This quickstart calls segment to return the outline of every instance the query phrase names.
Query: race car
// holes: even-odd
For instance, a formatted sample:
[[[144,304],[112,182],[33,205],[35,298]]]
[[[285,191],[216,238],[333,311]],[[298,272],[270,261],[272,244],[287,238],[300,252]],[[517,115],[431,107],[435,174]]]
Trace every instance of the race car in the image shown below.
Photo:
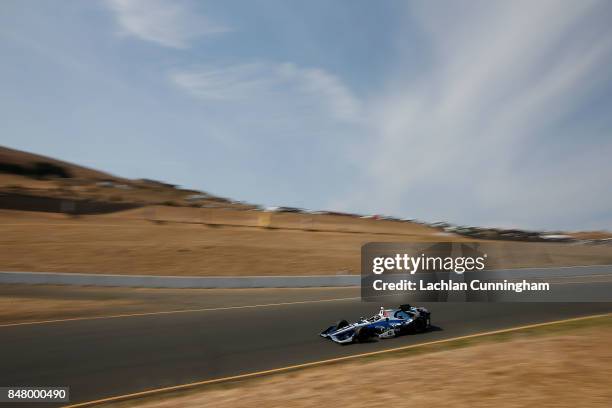
[[[425,331],[431,327],[430,311],[423,307],[415,307],[405,304],[393,309],[386,309],[382,306],[379,313],[367,319],[361,317],[358,322],[352,323],[342,320],[322,331],[319,336],[330,339],[335,342],[340,344],[344,344],[367,341],[374,338],[378,338],[383,339],[395,337],[402,334],[421,332]]]

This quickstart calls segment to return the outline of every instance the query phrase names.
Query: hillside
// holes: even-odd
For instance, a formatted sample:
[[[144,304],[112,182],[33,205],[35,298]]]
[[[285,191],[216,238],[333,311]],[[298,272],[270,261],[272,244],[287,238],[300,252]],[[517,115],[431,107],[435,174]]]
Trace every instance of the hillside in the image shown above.
[[[273,210],[245,211],[258,207],[152,180],[130,180],[51,158],[0,147],[0,224],[4,225],[0,241],[0,265],[2,270],[204,276],[209,275],[237,276],[242,275],[292,275],[358,273],[360,269],[360,248],[367,242],[407,242],[464,241],[469,239],[437,227],[408,220],[323,211],[308,211],[285,207]],[[509,243],[507,254],[521,253],[519,265],[510,258],[506,266],[552,266],[612,262],[608,246],[579,246],[563,244]]]
[[[45,156],[0,146],[0,173],[36,177],[36,167],[46,167],[50,169],[54,167],[61,169],[64,173],[66,178],[75,178],[101,181],[106,180],[110,180],[118,182],[125,182],[128,180],[113,176],[107,173]],[[55,176],[62,177],[61,175],[55,173]],[[53,176],[52,171],[48,176]],[[42,178],[46,174],[40,174]]]
[[[233,203],[229,200],[196,190],[184,189],[174,185],[154,180],[143,179],[132,180],[112,175],[105,172],[44,156],[0,146],[0,193],[7,195],[27,195],[78,200],[91,200],[105,202],[117,202],[136,205],[204,206],[230,208],[249,207],[240,203]]]

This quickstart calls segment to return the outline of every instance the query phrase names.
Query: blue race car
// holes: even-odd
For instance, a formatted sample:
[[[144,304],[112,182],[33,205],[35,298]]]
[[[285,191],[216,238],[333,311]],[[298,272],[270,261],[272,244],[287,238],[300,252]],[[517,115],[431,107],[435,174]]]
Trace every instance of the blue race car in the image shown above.
[[[395,337],[402,334],[413,333],[426,331],[431,325],[430,313],[425,307],[416,307],[406,304],[394,309],[386,309],[382,307],[377,315],[367,319],[361,317],[358,322],[352,323],[342,320],[322,331],[320,335],[333,341],[340,344],[367,341],[373,338],[379,338],[383,339],[388,338]]]

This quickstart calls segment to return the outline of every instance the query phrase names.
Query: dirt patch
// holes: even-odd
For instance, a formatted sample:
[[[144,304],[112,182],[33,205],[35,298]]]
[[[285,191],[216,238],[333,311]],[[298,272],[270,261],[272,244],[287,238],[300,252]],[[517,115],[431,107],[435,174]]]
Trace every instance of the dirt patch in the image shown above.
[[[306,407],[332,405],[380,407],[396,406],[423,407],[444,406],[461,407],[497,407],[501,408],[528,407],[612,407],[612,350],[610,346],[612,328],[608,326],[591,328],[544,337],[531,337],[516,335],[509,341],[487,344],[408,357],[387,358],[380,360],[363,360],[314,368],[247,382],[230,387],[218,386],[207,391],[193,392],[181,396],[152,398],[148,400],[137,400],[104,406],[136,406],[142,408],[199,407]]]

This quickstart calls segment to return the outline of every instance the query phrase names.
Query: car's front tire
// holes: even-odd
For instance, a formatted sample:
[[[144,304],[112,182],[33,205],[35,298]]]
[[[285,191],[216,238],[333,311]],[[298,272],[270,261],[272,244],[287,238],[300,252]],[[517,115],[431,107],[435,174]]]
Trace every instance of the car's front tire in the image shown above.
[[[347,320],[341,320],[336,323],[336,330],[338,330],[342,328],[347,327],[349,324]]]

